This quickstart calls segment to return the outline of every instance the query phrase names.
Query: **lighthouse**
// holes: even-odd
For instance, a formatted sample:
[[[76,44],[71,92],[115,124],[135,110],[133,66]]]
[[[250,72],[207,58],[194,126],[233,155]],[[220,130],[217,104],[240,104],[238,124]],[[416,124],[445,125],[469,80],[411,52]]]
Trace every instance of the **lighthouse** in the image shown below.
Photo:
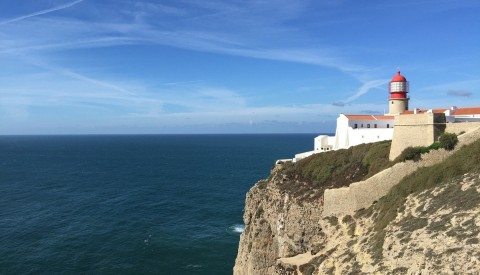
[[[409,84],[405,77],[398,71],[396,75],[392,79],[390,82],[389,91],[390,96],[389,97],[389,114],[394,115],[402,113],[408,109],[408,103],[409,99],[407,95],[409,91]]]

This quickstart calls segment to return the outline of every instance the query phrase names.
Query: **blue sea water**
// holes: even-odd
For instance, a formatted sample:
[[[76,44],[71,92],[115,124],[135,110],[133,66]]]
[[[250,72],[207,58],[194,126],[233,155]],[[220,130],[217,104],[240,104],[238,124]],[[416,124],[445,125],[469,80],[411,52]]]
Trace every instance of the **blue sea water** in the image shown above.
[[[315,134],[273,135],[158,135],[92,136],[0,136],[0,274],[227,274],[232,273],[240,233],[243,229],[242,214],[246,192],[257,180],[267,177],[275,159],[292,157],[294,153],[311,150]]]

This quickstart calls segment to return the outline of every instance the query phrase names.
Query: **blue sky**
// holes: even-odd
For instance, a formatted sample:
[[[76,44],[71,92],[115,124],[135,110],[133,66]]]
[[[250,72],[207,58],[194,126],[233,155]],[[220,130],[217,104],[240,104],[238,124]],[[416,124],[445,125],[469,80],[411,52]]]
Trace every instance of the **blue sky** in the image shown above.
[[[367,1],[327,0],[298,1],[282,0],[203,1],[63,0],[0,1],[0,134],[129,134],[152,133],[288,133],[302,132],[321,133],[334,131],[335,120],[339,113],[383,113],[387,106],[387,87],[398,66],[410,82],[410,106],[419,108],[480,106],[480,0],[410,0],[400,1],[378,0]]]

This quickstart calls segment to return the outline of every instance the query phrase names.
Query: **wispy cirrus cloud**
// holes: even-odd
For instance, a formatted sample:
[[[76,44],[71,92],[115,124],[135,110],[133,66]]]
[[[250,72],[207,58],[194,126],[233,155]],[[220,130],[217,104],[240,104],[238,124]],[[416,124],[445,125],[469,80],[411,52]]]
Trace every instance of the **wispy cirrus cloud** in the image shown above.
[[[289,23],[304,17],[309,8],[309,1],[290,1],[286,0],[229,2],[223,1],[180,1],[159,3],[144,1],[115,1],[105,0],[100,3],[78,0],[73,2],[6,20],[0,22],[0,58],[11,59],[37,73],[42,73],[41,77],[28,74],[5,77],[0,92],[4,111],[10,104],[10,112],[20,117],[36,116],[38,109],[58,110],[65,108],[93,116],[89,123],[99,125],[107,120],[119,119],[134,124],[143,119],[149,119],[153,123],[173,124],[197,123],[259,123],[263,121],[304,121],[333,120],[347,103],[351,113],[384,108],[376,105],[349,104],[370,91],[386,83],[374,76],[364,77],[371,69],[349,58],[348,51],[328,44],[321,36],[312,35],[302,28]],[[151,46],[163,46],[217,54],[312,65],[349,76],[359,86],[352,95],[332,104],[299,104],[292,106],[279,103],[263,102],[254,106],[240,88],[204,81],[193,81],[179,77],[158,79],[158,83],[149,83],[132,69],[129,73],[109,74],[108,70],[116,71],[115,65],[85,68],[87,61],[79,65],[75,64],[76,55],[105,47],[115,47],[124,45]],[[137,53],[133,50],[129,52],[134,60]],[[13,80],[20,83],[10,85]]]
[[[351,102],[352,102],[362,96],[369,92],[370,90],[382,87],[386,85],[389,81],[388,79],[381,79],[377,80],[365,81],[362,85],[355,93],[344,100],[334,102],[332,105],[340,107],[342,107]]]
[[[84,1],[85,0],[78,0],[62,5],[47,9],[39,11],[25,15],[10,19],[4,21],[0,21],[0,26],[16,22],[27,19],[33,17],[46,14],[64,9],[71,7],[80,3]]]
[[[373,80],[364,82],[360,88],[355,92],[355,94],[347,98],[344,102],[347,103],[351,102],[370,91],[370,90],[381,87],[387,84],[390,81],[387,79],[382,79],[378,80]]]
[[[248,1],[242,4],[226,3],[222,1],[211,3],[194,3],[188,2],[189,8],[184,7],[185,3],[179,3],[177,6],[144,2],[135,3],[129,2],[122,2],[124,9],[115,14],[115,9],[111,9],[112,2],[95,7],[102,16],[90,17],[89,22],[63,17],[36,17],[83,3],[87,6],[92,4],[82,0],[78,0],[70,3],[1,22],[0,24],[19,23],[1,31],[6,37],[0,45],[0,52],[9,53],[13,51],[34,52],[66,50],[81,48],[90,48],[130,44],[156,44],[194,50],[254,58],[276,60],[324,66],[347,72],[357,72],[368,70],[363,66],[352,63],[343,57],[341,52],[331,47],[326,47],[318,44],[314,47],[305,47],[305,39],[309,40],[302,30],[286,27],[283,22],[301,16],[307,7],[306,3],[294,3],[287,1],[278,0],[273,3],[260,1]],[[285,41],[283,36],[289,36],[293,39]],[[31,33],[33,25],[36,31]]]

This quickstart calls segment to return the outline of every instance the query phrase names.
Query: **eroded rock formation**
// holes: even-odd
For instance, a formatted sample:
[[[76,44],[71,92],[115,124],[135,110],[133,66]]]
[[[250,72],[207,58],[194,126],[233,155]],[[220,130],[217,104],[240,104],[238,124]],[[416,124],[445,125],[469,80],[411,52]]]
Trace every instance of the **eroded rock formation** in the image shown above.
[[[401,198],[401,205],[393,210],[384,210],[390,203],[384,198],[371,206],[349,213],[339,213],[335,215],[324,215],[323,193],[327,187],[313,187],[290,175],[284,173],[282,166],[276,166],[272,171],[269,179],[258,182],[247,194],[244,216],[245,230],[241,235],[234,273],[238,275],[271,274],[472,274],[480,272],[480,143],[480,131],[477,130],[460,137],[459,153],[450,152],[444,162],[449,162],[444,166],[431,166],[432,172],[439,168],[447,174],[449,169],[457,169],[451,171],[465,171],[446,182],[440,182],[429,185],[420,191],[415,190]],[[467,168],[453,167],[463,158],[467,158],[479,166],[471,165]],[[460,149],[472,142],[471,146]]]

